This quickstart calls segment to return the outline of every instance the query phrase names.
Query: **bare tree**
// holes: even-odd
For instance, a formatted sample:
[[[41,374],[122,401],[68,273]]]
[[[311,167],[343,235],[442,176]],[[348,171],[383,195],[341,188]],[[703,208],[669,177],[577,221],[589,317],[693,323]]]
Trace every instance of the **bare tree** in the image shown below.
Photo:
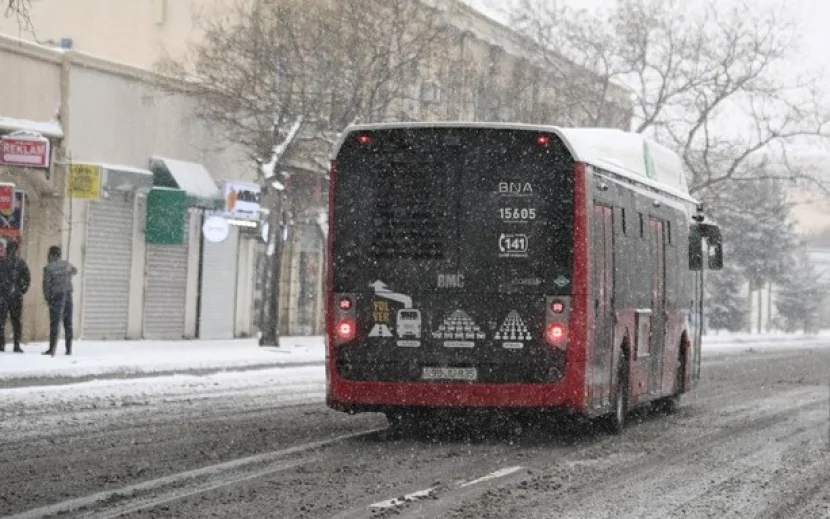
[[[271,278],[266,287],[274,292],[265,297],[270,303],[263,344],[276,344],[279,337],[277,305],[283,231],[300,211],[320,210],[293,195],[290,183],[283,183],[291,155],[307,157],[318,175],[326,175],[327,167],[323,160],[341,131],[354,121],[377,121],[391,116],[403,118],[406,100],[420,97],[421,68],[445,34],[443,18],[433,9],[415,0],[262,0],[255,2],[237,0],[231,15],[202,19],[203,41],[192,47],[184,60],[159,63],[160,71],[178,80],[169,84],[174,90],[183,90],[196,101],[198,117],[222,132],[229,141],[242,144],[263,167],[260,180],[270,199],[271,226],[269,250]]]
[[[754,3],[729,6],[715,0],[697,7],[681,0],[620,0],[608,10],[595,12],[576,10],[548,0],[522,0],[522,8],[513,16],[516,26],[546,49],[555,49],[585,73],[571,73],[552,53],[539,53],[557,76],[558,100],[582,112],[587,119],[599,124],[608,105],[609,86],[617,82],[629,86],[636,107],[634,131],[647,133],[677,148],[691,172],[691,191],[701,194],[726,182],[756,181],[759,168],[781,178],[816,178],[796,168],[785,167],[786,145],[802,139],[826,139],[830,134],[830,115],[819,94],[819,74],[798,72],[798,29],[783,1],[772,7],[760,7]]]
[[[411,71],[425,58],[442,33],[440,20],[414,1],[349,0],[329,2],[324,0],[296,1],[263,0],[254,2],[239,0],[231,16],[202,20],[203,42],[195,46],[183,61],[165,61],[160,69],[169,75],[190,80],[187,92],[198,100],[198,116],[223,130],[232,141],[243,144],[258,158],[268,161],[275,146],[280,145],[297,117],[303,116],[305,130],[299,134],[306,137],[311,129],[320,132],[339,131],[356,119],[367,121],[379,120],[388,114],[393,104],[401,99],[413,79]]]
[[[31,0],[5,0],[5,8],[3,14],[4,17],[9,18],[13,17],[17,19],[18,25],[21,30],[27,31],[31,31],[33,28],[30,15],[31,4]]]

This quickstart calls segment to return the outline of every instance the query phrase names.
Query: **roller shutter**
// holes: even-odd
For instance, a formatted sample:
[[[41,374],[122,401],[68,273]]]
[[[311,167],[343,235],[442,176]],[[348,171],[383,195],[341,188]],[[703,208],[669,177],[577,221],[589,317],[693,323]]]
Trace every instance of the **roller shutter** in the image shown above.
[[[84,339],[94,340],[123,339],[127,337],[133,240],[134,213],[132,200],[126,197],[116,195],[111,197],[90,202],[85,253],[82,322],[82,335]]]
[[[239,250],[239,235],[237,227],[231,226],[229,235],[222,243],[215,243],[204,241],[202,272],[199,337],[203,339],[229,339],[234,337],[237,283],[237,274]]]

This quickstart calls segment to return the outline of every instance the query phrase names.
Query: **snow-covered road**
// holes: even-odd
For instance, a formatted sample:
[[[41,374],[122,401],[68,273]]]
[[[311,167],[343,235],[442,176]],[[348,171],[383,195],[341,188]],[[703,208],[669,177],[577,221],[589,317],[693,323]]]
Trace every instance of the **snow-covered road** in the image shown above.
[[[0,399],[0,515],[35,517],[61,512],[70,517],[308,517],[448,517],[452,518],[523,517],[830,517],[830,349],[826,338],[789,344],[771,340],[769,346],[724,344],[705,350],[702,386],[686,397],[679,413],[669,417],[645,414],[621,437],[610,437],[573,425],[563,428],[544,422],[517,432],[511,423],[484,434],[479,430],[434,431],[428,438],[392,438],[379,415],[348,416],[328,410],[323,404],[325,383],[322,366],[262,369],[252,371],[83,382],[70,385],[1,389]]]

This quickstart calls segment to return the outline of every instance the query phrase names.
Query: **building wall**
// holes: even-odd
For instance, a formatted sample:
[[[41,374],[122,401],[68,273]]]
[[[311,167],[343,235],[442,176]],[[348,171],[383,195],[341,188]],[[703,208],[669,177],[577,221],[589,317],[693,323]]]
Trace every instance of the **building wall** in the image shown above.
[[[58,44],[62,38],[71,38],[74,49],[111,60],[149,69],[163,56],[180,57],[186,52],[188,41],[199,39],[200,34],[198,21],[199,17],[226,12],[235,0],[38,0],[31,3],[32,30],[21,28],[15,18],[0,17],[0,33],[32,41]]]
[[[155,155],[204,164],[215,179],[253,180],[254,169],[247,166],[247,159],[241,149],[219,139],[217,134],[195,117],[193,101],[181,95],[168,93],[153,84],[152,77],[140,70],[111,63],[81,54],[73,55],[73,66],[70,73],[70,88],[69,107],[72,119],[67,148],[73,160],[110,163],[147,168],[151,156]]]
[[[48,334],[48,317],[41,293],[41,275],[49,245],[63,245],[68,258],[80,271],[75,280],[75,322],[81,324],[86,228],[88,221],[88,202],[64,198],[65,178],[68,161],[102,163],[147,170],[152,155],[203,163],[215,179],[252,180],[254,173],[249,161],[239,148],[220,141],[209,128],[192,117],[193,105],[189,99],[163,91],[154,85],[154,78],[145,71],[106,61],[76,52],[64,52],[0,37],[0,65],[7,79],[0,83],[0,118],[7,123],[11,118],[42,122],[57,118],[61,120],[64,137],[53,141],[53,165],[50,179],[41,170],[0,168],[0,182],[12,182],[28,194],[21,253],[30,264],[33,280],[32,289],[25,299],[24,322],[25,341],[44,340]],[[141,287],[143,272],[137,265],[132,271],[132,287]],[[140,324],[133,318],[129,327],[134,331]]]
[[[62,176],[58,167],[53,167],[49,179],[43,170],[0,167],[0,182],[11,182],[26,193],[27,203],[25,211],[20,255],[28,262],[32,276],[31,289],[24,299],[23,328],[24,341],[43,339],[48,336],[48,310],[42,297],[42,270],[45,265],[48,246],[55,244],[60,244],[64,227]],[[55,119],[59,114],[61,99],[61,66],[62,58],[59,54],[34,46],[22,45],[7,39],[0,39],[0,68],[3,72],[3,79],[0,83],[0,117],[46,122]],[[60,158],[62,151],[57,140],[52,140],[52,160]],[[7,338],[11,339],[11,330],[6,328]]]

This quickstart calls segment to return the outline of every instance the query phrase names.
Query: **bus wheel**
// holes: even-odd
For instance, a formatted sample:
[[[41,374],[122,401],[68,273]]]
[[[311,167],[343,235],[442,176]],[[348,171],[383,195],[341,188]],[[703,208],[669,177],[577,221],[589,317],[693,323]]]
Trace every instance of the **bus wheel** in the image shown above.
[[[684,381],[685,365],[685,358],[682,347],[681,348],[677,363],[675,379],[675,392],[671,396],[663,398],[657,401],[658,410],[667,414],[674,414],[679,408]]]
[[[628,411],[629,390],[628,377],[629,379],[628,369],[625,368],[627,360],[623,354],[620,359],[620,365],[617,385],[615,393],[614,406],[612,411],[608,418],[608,428],[612,434],[621,434],[625,428]]]

